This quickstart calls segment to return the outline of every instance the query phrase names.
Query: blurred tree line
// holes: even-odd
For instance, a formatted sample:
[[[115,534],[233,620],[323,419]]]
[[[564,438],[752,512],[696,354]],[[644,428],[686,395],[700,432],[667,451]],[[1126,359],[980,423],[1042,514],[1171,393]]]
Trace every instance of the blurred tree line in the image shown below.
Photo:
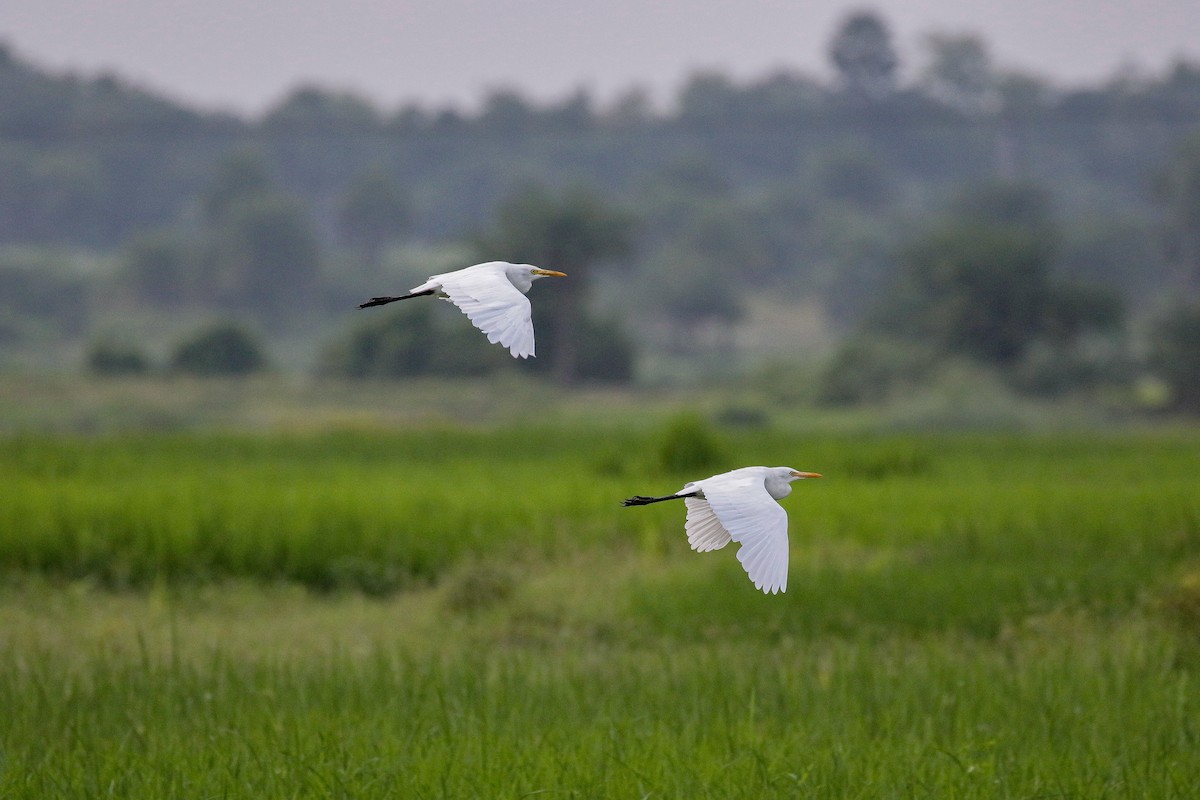
[[[730,354],[764,350],[798,360],[828,357],[823,396],[840,403],[881,397],[944,359],[962,358],[1000,370],[1022,391],[1052,392],[1130,374],[1130,361],[1152,366],[1184,406],[1189,395],[1162,365],[1190,352],[1186,323],[1200,295],[1200,65],[1181,61],[1157,76],[1124,71],[1095,86],[1067,88],[995,65],[982,38],[963,34],[931,34],[921,64],[903,71],[886,20],[870,11],[850,14],[829,37],[830,82],[786,70],[741,84],[712,71],[689,78],[669,109],[657,109],[639,89],[600,107],[585,91],[539,106],[509,87],[491,91],[476,112],[409,105],[389,113],[355,94],[300,87],[256,120],[189,109],[111,76],[49,75],[0,44],[0,349],[58,334],[77,337],[132,316],[157,314],[179,325],[212,317],[239,320],[270,342],[310,337],[309,358],[323,373],[359,376],[512,369],[463,338],[438,308],[344,320],[358,299],[415,284],[434,272],[493,257],[544,263],[572,275],[538,298],[539,369],[561,380],[629,380],[639,362],[650,379],[663,364],[693,364],[696,376],[722,369]],[[772,306],[801,305],[818,308],[834,345],[822,352],[737,335]],[[447,351],[425,359],[414,352],[433,333]]]

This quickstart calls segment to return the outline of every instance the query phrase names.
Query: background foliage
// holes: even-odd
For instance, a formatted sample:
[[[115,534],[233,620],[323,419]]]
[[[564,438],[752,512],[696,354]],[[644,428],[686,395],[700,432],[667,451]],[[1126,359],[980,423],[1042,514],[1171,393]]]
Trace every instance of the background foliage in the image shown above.
[[[688,384],[741,376],[762,363],[822,366],[836,383],[840,344],[880,337],[941,359],[964,357],[1003,376],[1014,391],[1138,393],[1139,382],[1159,381],[1174,408],[1190,408],[1180,376],[1149,357],[1160,318],[1177,299],[1196,302],[1200,67],[1181,61],[1158,75],[1117,75],[1089,86],[1065,86],[995,66],[984,40],[968,34],[933,34],[918,66],[900,64],[886,18],[864,11],[847,17],[829,36],[830,82],[786,70],[740,83],[713,71],[692,76],[666,111],[630,95],[604,108],[583,92],[540,106],[512,89],[495,89],[477,112],[409,106],[386,111],[349,92],[302,86],[257,120],[194,111],[116,79],[47,74],[7,45],[0,54],[0,330],[0,362],[45,367],[99,339],[184,336],[181,326],[231,316],[254,318],[286,370],[328,372],[331,348],[353,334],[352,306],[366,297],[408,287],[437,271],[494,257],[553,262],[573,279],[538,291],[541,361],[527,366],[563,383],[592,379]],[[849,393],[832,386],[824,394],[845,401],[890,395],[919,374]],[[453,373],[485,357],[466,354],[426,367]],[[394,374],[393,367],[339,367],[342,374]]]

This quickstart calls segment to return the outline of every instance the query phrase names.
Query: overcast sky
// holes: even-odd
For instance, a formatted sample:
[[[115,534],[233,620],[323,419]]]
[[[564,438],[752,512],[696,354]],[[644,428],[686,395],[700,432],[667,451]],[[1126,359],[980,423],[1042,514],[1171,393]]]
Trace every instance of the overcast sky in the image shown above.
[[[582,86],[604,101],[635,85],[647,88],[660,100],[671,98],[688,75],[700,69],[717,69],[744,80],[785,68],[827,76],[825,44],[845,13],[866,6],[879,12],[890,25],[907,68],[920,63],[922,36],[932,31],[977,33],[986,39],[997,63],[1073,84],[1097,82],[1130,64],[1155,74],[1180,55],[1200,63],[1200,0],[879,0],[870,4],[831,0],[597,0],[509,0],[500,3],[477,0],[202,0],[4,0],[0,36],[21,56],[47,68],[92,74],[107,70],[191,104],[257,114],[302,82],[360,92],[390,110],[402,102],[474,107],[490,88],[514,87],[536,100],[559,98]]]

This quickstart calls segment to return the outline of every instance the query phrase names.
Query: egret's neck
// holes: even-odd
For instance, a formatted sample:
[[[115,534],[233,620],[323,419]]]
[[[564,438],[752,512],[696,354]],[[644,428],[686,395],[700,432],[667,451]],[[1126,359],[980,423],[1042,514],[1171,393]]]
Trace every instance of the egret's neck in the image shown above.
[[[769,495],[776,500],[782,499],[790,494],[792,489],[790,480],[774,476],[769,476],[765,482],[765,487]]]
[[[530,290],[533,278],[528,271],[510,268],[506,272],[507,277],[517,290],[524,294]]]

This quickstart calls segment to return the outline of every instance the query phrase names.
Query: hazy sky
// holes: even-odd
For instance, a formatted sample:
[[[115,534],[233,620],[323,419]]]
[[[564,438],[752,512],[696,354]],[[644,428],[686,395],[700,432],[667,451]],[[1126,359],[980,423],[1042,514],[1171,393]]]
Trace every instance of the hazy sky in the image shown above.
[[[871,4],[836,0],[656,0],[509,0],[500,3],[477,0],[342,0],[5,0],[0,20],[0,37],[26,58],[56,71],[70,69],[90,75],[105,69],[193,104],[257,113],[277,101],[290,89],[304,82],[359,91],[389,109],[411,99],[430,105],[475,106],[489,87],[515,87],[537,100],[558,98],[583,85],[603,101],[634,85],[649,88],[658,99],[670,98],[691,72],[713,67],[745,80],[785,67],[827,75],[825,45],[846,12],[866,6],[880,12],[890,25],[907,68],[920,62],[922,36],[930,31],[971,32],[984,36],[998,63],[1072,83],[1099,81],[1128,63],[1154,73],[1180,55],[1200,62],[1200,0],[879,0]]]

